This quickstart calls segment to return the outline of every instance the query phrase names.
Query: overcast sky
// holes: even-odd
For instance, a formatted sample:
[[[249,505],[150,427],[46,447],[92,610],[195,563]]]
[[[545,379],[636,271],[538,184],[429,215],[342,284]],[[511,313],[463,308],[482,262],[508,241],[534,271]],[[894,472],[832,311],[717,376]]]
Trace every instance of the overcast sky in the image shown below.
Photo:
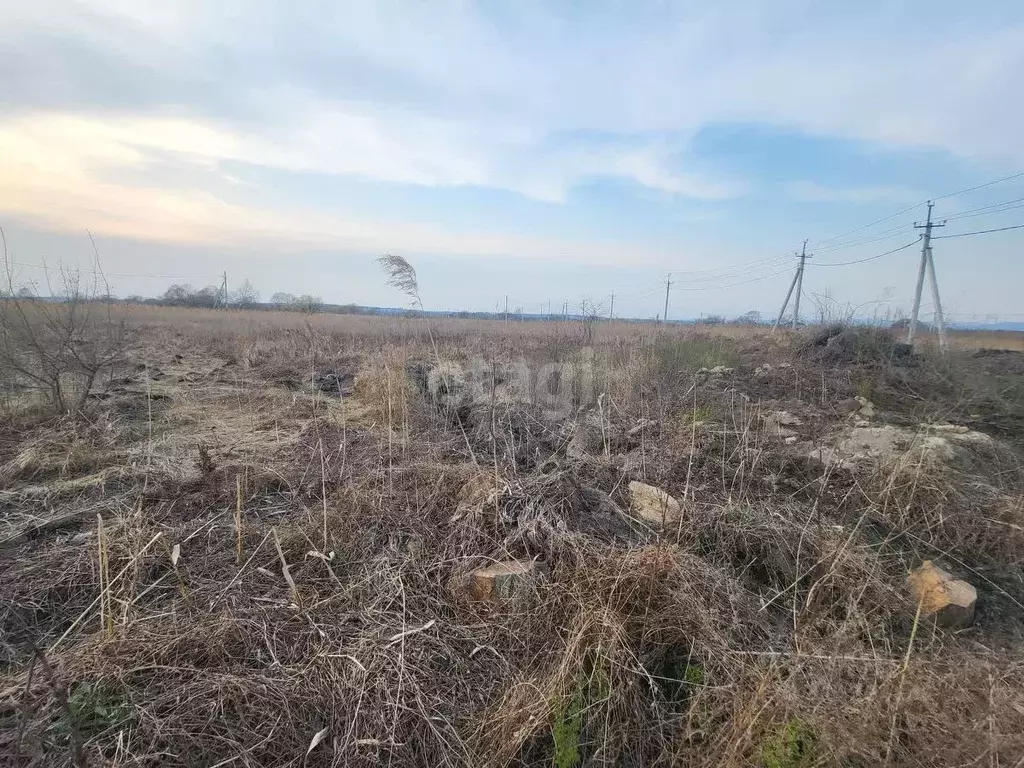
[[[497,301],[532,311],[616,295],[616,315],[652,316],[661,310],[666,273],[673,272],[672,317],[777,309],[792,273],[793,253],[807,237],[815,256],[804,283],[809,299],[825,293],[863,309],[908,309],[917,261],[916,247],[858,264],[825,268],[817,264],[863,260],[914,241],[925,207],[908,207],[1024,170],[1024,7],[1016,0],[975,3],[905,0],[851,2],[531,2],[527,0],[392,2],[141,0],[0,0],[0,220],[22,279],[41,280],[41,264],[89,265],[92,230],[116,293],[154,295],[173,282],[216,283],[225,269],[233,285],[248,277],[266,298],[275,291],[321,294],[327,301],[399,306],[404,300],[386,285],[372,258],[384,252],[400,253],[417,267],[427,308],[493,309]],[[1024,229],[934,242],[945,307],[958,317],[1024,314]],[[942,235],[1024,224],[1024,208],[972,213],[980,207],[1024,199],[1023,177],[937,200],[936,217],[953,217]]]

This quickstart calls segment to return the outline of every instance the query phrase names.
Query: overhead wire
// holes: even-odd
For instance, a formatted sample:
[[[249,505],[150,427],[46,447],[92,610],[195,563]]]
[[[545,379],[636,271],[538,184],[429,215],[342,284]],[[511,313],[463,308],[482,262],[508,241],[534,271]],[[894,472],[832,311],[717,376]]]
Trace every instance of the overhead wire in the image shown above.
[[[880,254],[860,259],[842,262],[811,262],[811,266],[820,267],[828,267],[845,266],[855,264],[863,263],[879,259],[889,255],[909,248],[917,244],[921,240],[921,235],[916,239],[906,244]]]
[[[848,244],[820,249],[815,249],[815,255],[819,255],[866,245],[886,240],[890,240],[900,236],[905,235],[907,227],[899,227],[889,231],[876,237],[867,238]]]
[[[932,236],[932,240],[939,239],[946,239],[977,235],[991,233],[999,232],[1024,228],[1024,224],[1020,225],[1017,225],[991,229],[947,235],[936,236]]]
[[[951,217],[961,216],[962,215],[985,210],[1024,201],[1024,197],[1020,198],[1017,198],[1010,200],[998,202],[972,209],[970,209],[953,214]]]
[[[1001,207],[993,206],[989,206],[990,210],[976,209],[976,210],[952,215],[944,218],[944,221],[952,221],[986,215],[994,215],[1024,207],[1024,202],[1016,201],[1011,201],[1019,204],[1011,205],[1009,203],[1001,204]],[[1024,197],[1020,200],[1024,201]]]
[[[849,235],[888,221],[922,206],[925,203],[922,201],[914,204],[895,213],[867,224],[847,231],[835,236],[822,240],[812,241],[815,247],[843,238]]]
[[[992,186],[1019,178],[1024,178],[1024,172],[1019,172],[993,181],[960,190],[936,197],[932,198],[932,202],[952,197]]]
[[[770,274],[757,277],[750,279],[725,285],[690,288],[678,288],[677,290],[689,292],[694,292],[710,290],[720,290],[761,281],[784,274],[789,273],[792,269],[786,268]]]

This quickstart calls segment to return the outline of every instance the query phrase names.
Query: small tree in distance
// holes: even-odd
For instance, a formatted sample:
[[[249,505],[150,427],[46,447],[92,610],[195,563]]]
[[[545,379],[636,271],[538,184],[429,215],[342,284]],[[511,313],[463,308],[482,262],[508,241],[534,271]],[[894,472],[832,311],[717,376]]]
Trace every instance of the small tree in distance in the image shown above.
[[[284,292],[276,292],[270,297],[270,302],[276,309],[289,309],[296,303],[296,295]]]
[[[249,308],[257,306],[260,300],[260,296],[259,292],[251,283],[248,279],[245,279],[241,285],[234,294],[232,303],[239,308]]]

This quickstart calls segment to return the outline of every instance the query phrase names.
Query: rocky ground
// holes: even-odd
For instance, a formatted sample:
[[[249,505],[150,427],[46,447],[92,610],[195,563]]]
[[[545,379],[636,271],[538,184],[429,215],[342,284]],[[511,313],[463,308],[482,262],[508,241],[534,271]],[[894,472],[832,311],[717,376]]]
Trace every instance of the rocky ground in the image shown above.
[[[730,337],[642,326],[583,329],[568,322],[524,330],[495,325],[375,327],[359,333],[263,326],[226,330],[140,326],[124,364],[73,418],[10,402],[0,444],[0,751],[20,765],[557,765],[1012,765],[1024,760],[1024,588],[1020,567],[1024,561],[1024,354],[911,350],[882,332],[836,328]]]

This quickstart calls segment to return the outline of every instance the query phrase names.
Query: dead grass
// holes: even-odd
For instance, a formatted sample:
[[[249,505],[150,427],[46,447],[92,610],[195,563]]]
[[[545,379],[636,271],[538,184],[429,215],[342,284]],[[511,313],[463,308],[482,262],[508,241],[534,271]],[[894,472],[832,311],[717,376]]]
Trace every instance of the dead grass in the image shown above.
[[[879,404],[879,421],[911,425],[924,413],[957,417],[983,399],[964,356],[943,370],[923,364],[902,370],[874,358],[835,364],[800,356],[790,339],[739,329],[687,329],[597,323],[589,346],[579,324],[441,321],[150,309],[128,309],[139,340],[131,355],[142,367],[90,404],[83,420],[13,422],[3,433],[1,513],[15,539],[0,545],[0,743],[26,765],[67,765],[76,728],[89,765],[730,766],[1013,764],[1024,759],[1022,513],[1020,449],[995,428],[993,438],[941,467],[920,462],[913,451],[866,473],[824,464],[811,458],[813,446],[853,423],[839,405],[864,390]],[[577,386],[565,415],[545,413],[534,386],[516,396],[495,379],[487,396],[453,409],[420,387],[418,365],[480,357],[497,379],[517,361],[565,363],[577,372],[587,355],[594,359],[593,397]],[[981,595],[976,626],[954,635],[916,621],[905,572],[928,556],[975,583]],[[476,602],[463,587],[475,568],[510,558],[541,560],[549,575],[505,603]],[[629,480],[657,483],[682,503],[683,520],[662,532],[627,516]],[[354,393],[344,399],[315,385],[325,370],[355,373]],[[43,650],[67,696],[67,707],[32,663],[31,644]],[[791,443],[762,417],[780,409],[799,416]],[[698,371],[716,364],[736,369],[716,376]],[[1013,403],[990,401],[1001,415]]]

